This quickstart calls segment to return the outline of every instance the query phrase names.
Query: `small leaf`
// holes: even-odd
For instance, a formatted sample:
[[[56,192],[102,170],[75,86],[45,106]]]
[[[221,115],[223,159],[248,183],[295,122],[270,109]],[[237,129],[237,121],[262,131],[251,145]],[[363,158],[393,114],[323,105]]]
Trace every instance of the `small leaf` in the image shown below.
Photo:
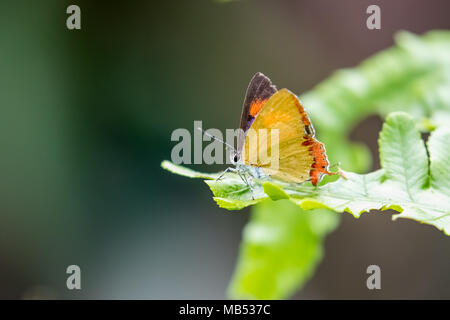
[[[289,195],[280,187],[277,185],[270,182],[264,182],[263,185],[264,192],[274,201],[284,199],[289,199]]]

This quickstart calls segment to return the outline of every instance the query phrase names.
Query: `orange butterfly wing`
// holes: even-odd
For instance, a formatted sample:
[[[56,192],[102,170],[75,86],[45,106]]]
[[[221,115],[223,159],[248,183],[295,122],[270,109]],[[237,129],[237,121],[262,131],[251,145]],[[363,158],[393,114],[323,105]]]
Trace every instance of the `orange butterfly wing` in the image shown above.
[[[328,171],[329,164],[324,145],[314,138],[314,130],[310,120],[297,97],[287,89],[283,89],[273,94],[270,98],[262,107],[250,128],[251,133],[247,134],[245,139],[242,158],[245,164],[252,166],[261,167],[266,174],[283,181],[299,183],[310,180],[314,186],[319,182],[324,174],[335,174]],[[278,162],[276,166],[264,155],[270,156],[273,148],[270,139],[262,138],[260,129],[267,129],[266,132],[274,129],[278,130]],[[252,139],[257,136],[256,144]]]

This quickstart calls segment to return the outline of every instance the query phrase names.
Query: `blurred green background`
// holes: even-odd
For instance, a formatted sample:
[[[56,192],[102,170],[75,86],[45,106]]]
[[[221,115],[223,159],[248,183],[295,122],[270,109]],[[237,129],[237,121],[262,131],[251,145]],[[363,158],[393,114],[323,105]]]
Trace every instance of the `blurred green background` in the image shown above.
[[[242,229],[248,218],[248,210],[230,212],[217,208],[206,187],[201,182],[172,175],[160,169],[160,161],[170,158],[172,131],[177,128],[193,129],[193,120],[202,120],[206,128],[235,128],[238,124],[243,96],[249,79],[258,70],[269,76],[279,88],[286,87],[297,93],[307,91],[338,68],[354,66],[368,56],[393,44],[393,34],[400,29],[421,33],[430,29],[450,29],[448,0],[428,2],[417,0],[387,1],[279,1],[247,0],[226,2],[204,1],[50,1],[1,1],[0,9],[0,298],[99,298],[208,299],[223,298],[236,261]],[[450,298],[450,240],[442,233],[413,221],[391,221],[390,215],[364,215],[358,220],[344,213],[341,225],[326,241],[324,258],[312,280],[292,298]],[[356,128],[350,137],[368,144],[375,155],[373,170],[379,167],[376,141],[382,120],[371,117]],[[369,291],[366,287],[366,267],[371,264],[381,265],[382,273],[382,291]],[[69,291],[66,287],[66,266],[78,264],[82,271],[82,291]],[[66,29],[66,7],[75,3],[81,7],[82,30]],[[366,29],[366,9],[371,3],[381,6],[381,30]],[[197,170],[220,171],[223,166],[195,166]]]

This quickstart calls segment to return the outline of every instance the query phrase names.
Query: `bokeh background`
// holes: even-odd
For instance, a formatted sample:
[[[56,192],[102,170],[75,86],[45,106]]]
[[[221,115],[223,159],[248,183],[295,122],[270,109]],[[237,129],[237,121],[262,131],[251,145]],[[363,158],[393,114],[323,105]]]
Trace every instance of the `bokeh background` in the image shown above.
[[[203,182],[173,175],[160,169],[160,161],[170,158],[172,130],[187,127],[192,133],[194,120],[203,120],[204,126],[222,129],[238,126],[243,96],[250,77],[259,70],[272,78],[279,88],[286,87],[297,93],[307,91],[338,68],[352,67],[370,55],[393,44],[393,34],[400,29],[421,33],[430,29],[450,29],[449,1],[387,0],[333,1],[329,0],[279,1],[251,0],[231,1],[1,1],[0,9],[0,298],[126,299],[137,298],[164,299],[223,299],[237,258],[242,229],[249,217],[249,209],[232,212],[217,208]],[[339,228],[325,240],[325,256],[315,275],[294,298],[450,299],[450,239],[433,227],[406,220],[391,221],[390,213],[363,215],[359,220],[345,213]],[[373,170],[379,167],[376,142],[382,121],[373,117],[360,124],[349,137],[368,144],[375,155]],[[66,287],[66,266],[78,264],[82,271],[82,291],[69,291]],[[366,287],[366,267],[371,264],[380,265],[382,272],[382,290],[369,291]],[[71,31],[66,28],[66,9],[72,3],[81,7],[82,29]],[[371,3],[381,6],[381,30],[367,30],[365,10]],[[225,167],[195,166],[198,170],[216,171]]]

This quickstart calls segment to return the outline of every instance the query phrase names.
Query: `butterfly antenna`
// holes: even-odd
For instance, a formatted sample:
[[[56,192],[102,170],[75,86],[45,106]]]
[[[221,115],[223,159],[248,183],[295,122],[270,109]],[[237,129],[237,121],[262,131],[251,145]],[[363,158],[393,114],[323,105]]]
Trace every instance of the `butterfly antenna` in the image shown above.
[[[236,149],[232,146],[226,142],[221,139],[216,137],[216,136],[210,134],[206,131],[199,127],[196,128],[204,133],[204,135],[205,135],[213,139],[213,140],[218,141],[225,145],[226,147],[234,152],[236,152]]]
[[[348,179],[344,171],[339,168],[338,167],[338,171],[337,174],[346,180],[348,180]]]
[[[330,168],[336,168],[337,166],[338,170],[341,164],[341,162],[336,162],[338,163],[335,163],[331,165],[330,164]]]

